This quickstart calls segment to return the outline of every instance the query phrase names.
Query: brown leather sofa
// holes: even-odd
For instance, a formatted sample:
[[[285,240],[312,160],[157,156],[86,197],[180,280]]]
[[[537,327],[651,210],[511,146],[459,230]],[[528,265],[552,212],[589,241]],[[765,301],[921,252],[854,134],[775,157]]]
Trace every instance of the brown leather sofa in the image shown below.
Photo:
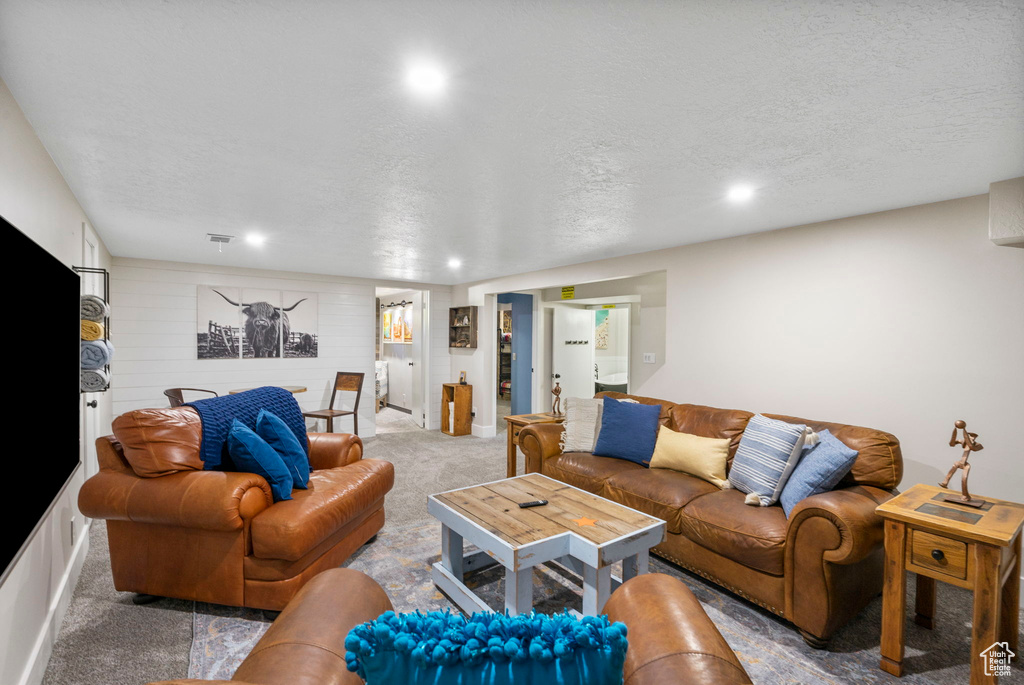
[[[198,414],[190,407],[136,410],[118,417],[113,424],[114,435],[96,440],[100,471],[84,483],[78,498],[83,515],[106,520],[114,585],[116,590],[280,611],[306,582],[322,571],[338,566],[378,532],[385,522],[384,499],[395,481],[391,462],[362,458],[362,440],[350,434],[308,434],[312,472],[308,490],[293,490],[293,499],[274,503],[268,482],[256,474],[236,472],[204,471],[200,457],[201,425]]]
[[[764,416],[807,425],[816,430],[828,429],[835,437],[860,453],[851,471],[833,491],[809,497],[795,507],[788,520],[780,506],[756,507],[744,504],[744,494],[734,489],[721,490],[705,481],[668,469],[648,469],[633,462],[581,453],[560,452],[561,424],[534,424],[521,430],[519,441],[526,458],[526,472],[538,472],[667,521],[668,538],[653,552],[767,609],[795,624],[809,645],[820,648],[881,591],[883,575],[883,525],[874,508],[894,496],[903,474],[899,442],[893,435],[875,429],[768,414]],[[677,431],[707,437],[731,439],[729,466],[751,413],[607,392],[596,395],[630,399],[661,406],[661,424]]]
[[[263,685],[362,685],[362,678],[346,670],[344,640],[351,627],[376,618],[393,607],[384,591],[370,577],[351,569],[335,569],[319,574],[292,600],[234,674],[231,681],[171,680],[149,685],[209,685],[213,683]],[[677,579],[662,574],[647,574],[628,581],[614,592],[604,609],[611,619],[627,624],[629,645],[624,668],[624,685],[664,685],[668,683],[714,683],[718,685],[748,684],[752,682],[737,658],[691,592]]]

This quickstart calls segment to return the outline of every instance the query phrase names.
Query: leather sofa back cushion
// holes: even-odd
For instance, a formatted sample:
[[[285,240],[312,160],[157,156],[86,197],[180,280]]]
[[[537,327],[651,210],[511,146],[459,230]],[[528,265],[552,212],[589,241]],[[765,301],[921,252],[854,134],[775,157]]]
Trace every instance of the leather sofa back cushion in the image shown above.
[[[661,410],[659,417],[659,426],[667,426],[671,427],[671,411],[676,405],[671,402],[654,398],[632,395],[624,393],[612,391],[603,391],[594,395],[595,399],[600,399],[604,397],[620,400],[626,399],[635,401],[640,404],[649,405],[661,405]]]
[[[203,470],[203,462],[200,457],[201,425],[199,415],[190,407],[133,410],[118,417],[113,422],[113,433],[121,444],[126,459],[136,474],[141,477],[159,477],[180,471]]]
[[[730,439],[728,461],[730,466],[748,422],[754,414],[749,411],[722,409],[700,405],[678,404],[671,409],[672,427],[675,431],[708,438]]]
[[[763,414],[767,417],[791,423],[802,423],[817,431],[828,429],[833,436],[859,454],[850,471],[839,483],[838,488],[854,485],[872,486],[890,490],[896,488],[902,479],[903,471],[902,457],[899,443],[896,437],[889,433],[874,429],[772,414]]]

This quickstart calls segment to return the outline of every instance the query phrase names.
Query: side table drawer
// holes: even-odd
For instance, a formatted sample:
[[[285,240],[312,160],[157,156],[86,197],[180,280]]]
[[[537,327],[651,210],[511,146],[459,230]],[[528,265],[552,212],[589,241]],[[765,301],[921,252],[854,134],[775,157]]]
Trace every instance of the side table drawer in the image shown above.
[[[967,575],[967,544],[961,541],[948,538],[915,529],[912,530],[910,560],[914,565],[933,570],[955,578],[966,579]]]
[[[519,435],[522,430],[523,426],[515,425],[512,431],[512,438],[513,444],[518,445],[519,443]]]

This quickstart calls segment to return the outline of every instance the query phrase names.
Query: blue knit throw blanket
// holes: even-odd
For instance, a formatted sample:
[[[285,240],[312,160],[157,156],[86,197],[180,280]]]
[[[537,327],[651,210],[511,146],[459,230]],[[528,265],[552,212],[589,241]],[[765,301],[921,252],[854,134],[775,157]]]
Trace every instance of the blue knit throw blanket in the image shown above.
[[[200,455],[204,462],[204,470],[226,470],[225,465],[231,463],[227,451],[227,439],[233,420],[237,419],[255,432],[256,419],[260,410],[264,409],[277,415],[288,425],[308,454],[308,441],[301,409],[292,394],[280,387],[265,386],[237,394],[199,400],[185,404],[194,408],[200,415],[202,427],[202,437]]]

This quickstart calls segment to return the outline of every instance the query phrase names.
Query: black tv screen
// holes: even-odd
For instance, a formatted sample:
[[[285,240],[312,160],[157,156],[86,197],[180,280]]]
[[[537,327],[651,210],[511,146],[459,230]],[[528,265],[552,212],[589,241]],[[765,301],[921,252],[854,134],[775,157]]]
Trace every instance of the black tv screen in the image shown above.
[[[5,528],[0,545],[0,582],[4,579],[80,463],[80,418],[81,398],[79,390],[80,279],[78,274],[0,216],[0,225],[9,273],[17,279],[9,290],[8,301],[13,306],[8,310],[3,387],[7,412],[7,449],[3,462],[6,495],[1,498]]]

